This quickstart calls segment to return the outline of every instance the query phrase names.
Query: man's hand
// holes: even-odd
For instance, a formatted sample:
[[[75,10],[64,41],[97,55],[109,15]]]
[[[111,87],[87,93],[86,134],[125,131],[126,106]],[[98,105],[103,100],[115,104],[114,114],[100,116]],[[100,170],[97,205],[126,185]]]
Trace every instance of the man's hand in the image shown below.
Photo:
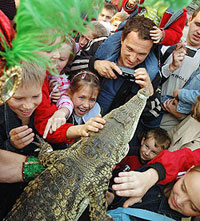
[[[153,43],[159,43],[164,36],[164,32],[156,26],[155,27],[154,25],[153,30],[150,31],[150,35],[152,40],[153,40]]]
[[[117,195],[119,196],[126,197],[130,197],[123,205],[124,208],[131,206],[135,203],[139,202],[145,194],[158,180],[158,174],[156,170],[152,168],[151,168],[144,172],[128,171],[130,172],[120,172],[118,177],[115,177],[114,180],[115,184],[111,187],[115,190]]]
[[[139,68],[135,70],[134,74],[135,78],[135,82],[142,88],[146,88],[149,89],[150,95],[151,96],[152,96],[154,92],[152,84],[149,76],[145,68]]]
[[[177,45],[174,51],[173,52],[172,56],[173,58],[172,62],[169,66],[169,71],[172,72],[173,72],[179,68],[181,64],[184,59],[186,54],[185,45],[184,43],[181,43],[177,44]]]
[[[121,75],[122,73],[119,67],[113,62],[105,60],[96,60],[94,64],[94,67],[97,72],[103,77],[112,79],[116,79],[117,77],[115,73],[113,72],[115,71],[119,74]]]
[[[66,118],[68,118],[69,112],[70,111],[66,108],[64,107],[56,111],[48,121],[45,128],[43,135],[44,140],[46,138],[48,133],[52,134],[54,132],[61,126],[66,123]]]
[[[178,100],[178,96],[180,92],[181,89],[176,89],[173,91],[173,95],[176,100]]]
[[[176,111],[178,104],[178,99],[177,101],[174,97],[173,99],[168,99],[162,104],[162,108],[166,111],[168,112],[177,118],[180,119],[184,118],[186,115],[179,112],[177,112],[177,109]]]
[[[34,133],[32,132],[32,128],[28,128],[28,126],[26,125],[22,126],[12,129],[9,133],[10,137],[10,140],[13,146],[18,149],[22,149],[31,143],[34,139]]]

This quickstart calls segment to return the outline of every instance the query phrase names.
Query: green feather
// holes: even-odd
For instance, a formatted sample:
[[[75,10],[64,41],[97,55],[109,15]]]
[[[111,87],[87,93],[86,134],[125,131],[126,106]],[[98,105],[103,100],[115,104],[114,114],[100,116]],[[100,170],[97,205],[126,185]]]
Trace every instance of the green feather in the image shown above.
[[[16,37],[12,42],[12,48],[6,47],[5,45],[5,52],[0,52],[0,55],[2,55],[6,61],[6,65],[9,67],[20,64],[20,61],[25,61],[34,62],[38,64],[43,67],[51,66],[51,62],[48,58],[37,53],[39,51],[47,51],[52,50],[59,46],[59,44],[52,46],[51,43],[59,36],[63,36],[67,34],[73,35],[73,30],[77,31],[81,33],[85,31],[82,18],[81,17],[84,12],[88,14],[89,21],[96,16],[96,7],[100,10],[103,4],[103,0],[21,0],[15,19],[17,31]]]

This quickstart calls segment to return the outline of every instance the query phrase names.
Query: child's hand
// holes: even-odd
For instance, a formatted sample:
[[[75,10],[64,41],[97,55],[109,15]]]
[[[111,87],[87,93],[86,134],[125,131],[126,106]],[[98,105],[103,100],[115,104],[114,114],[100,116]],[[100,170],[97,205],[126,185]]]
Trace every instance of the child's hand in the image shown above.
[[[56,111],[48,121],[44,131],[43,137],[44,139],[47,137],[48,131],[51,134],[56,131],[59,127],[66,123],[66,118],[68,118],[69,112],[69,110],[68,109],[63,107],[63,108],[60,109]]]
[[[164,32],[156,26],[155,27],[154,25],[153,30],[150,31],[150,35],[152,40],[153,40],[153,43],[159,43],[164,36]]]
[[[52,102],[57,103],[57,102],[60,98],[61,97],[61,93],[59,88],[54,89],[51,93],[51,98]]]
[[[86,137],[90,135],[87,133],[92,132],[97,132],[105,126],[103,125],[107,122],[100,116],[102,115],[98,114],[97,117],[94,117],[92,118],[83,125],[79,125],[82,126],[80,133],[80,136]]]
[[[34,133],[32,132],[32,128],[28,128],[28,126],[26,125],[22,126],[12,129],[9,133],[10,137],[10,140],[13,146],[18,149],[22,149],[31,143],[34,139]]]

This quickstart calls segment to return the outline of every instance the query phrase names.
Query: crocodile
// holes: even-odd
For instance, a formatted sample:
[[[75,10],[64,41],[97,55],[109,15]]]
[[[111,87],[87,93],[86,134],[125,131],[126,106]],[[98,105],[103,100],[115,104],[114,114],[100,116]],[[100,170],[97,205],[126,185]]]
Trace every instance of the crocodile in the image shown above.
[[[41,163],[47,167],[44,171],[28,184],[24,191],[4,220],[15,221],[45,220],[52,221],[57,220],[61,221],[67,220],[71,221],[78,220],[85,209],[89,204],[90,220],[95,221],[109,221],[114,219],[106,213],[107,208],[106,195],[108,188],[108,182],[112,175],[112,168],[118,163],[127,155],[129,148],[128,144],[134,133],[138,123],[141,114],[144,108],[150,92],[144,88],[138,91],[138,93],[125,104],[107,114],[104,118],[106,121],[104,128],[97,133],[91,132],[88,137],[83,138],[66,150],[61,150],[53,151],[52,147],[46,142],[42,138],[38,138],[40,143],[40,151],[38,157]]]

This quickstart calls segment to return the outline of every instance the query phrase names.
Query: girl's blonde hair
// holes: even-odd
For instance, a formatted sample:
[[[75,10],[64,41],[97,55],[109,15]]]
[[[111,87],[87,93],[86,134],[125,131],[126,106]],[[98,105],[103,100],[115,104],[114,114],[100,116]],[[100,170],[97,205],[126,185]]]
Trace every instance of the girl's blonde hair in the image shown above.
[[[79,90],[84,86],[89,86],[93,89],[97,89],[99,93],[100,91],[100,83],[99,79],[94,73],[87,71],[81,71],[72,78],[70,83],[69,92],[71,94],[73,94]]]
[[[70,51],[71,51],[67,64],[68,65],[70,65],[75,57],[76,53],[76,45],[74,40],[71,36],[67,35],[63,37],[62,40],[63,43],[67,43],[70,47]]]
[[[110,23],[112,24],[115,20],[123,22],[121,21],[124,21],[127,17],[128,19],[129,14],[127,12],[123,11],[124,12],[118,12],[111,18]]]
[[[197,96],[196,100],[196,104],[194,104],[192,109],[191,116],[195,119],[200,122],[200,96]]]

